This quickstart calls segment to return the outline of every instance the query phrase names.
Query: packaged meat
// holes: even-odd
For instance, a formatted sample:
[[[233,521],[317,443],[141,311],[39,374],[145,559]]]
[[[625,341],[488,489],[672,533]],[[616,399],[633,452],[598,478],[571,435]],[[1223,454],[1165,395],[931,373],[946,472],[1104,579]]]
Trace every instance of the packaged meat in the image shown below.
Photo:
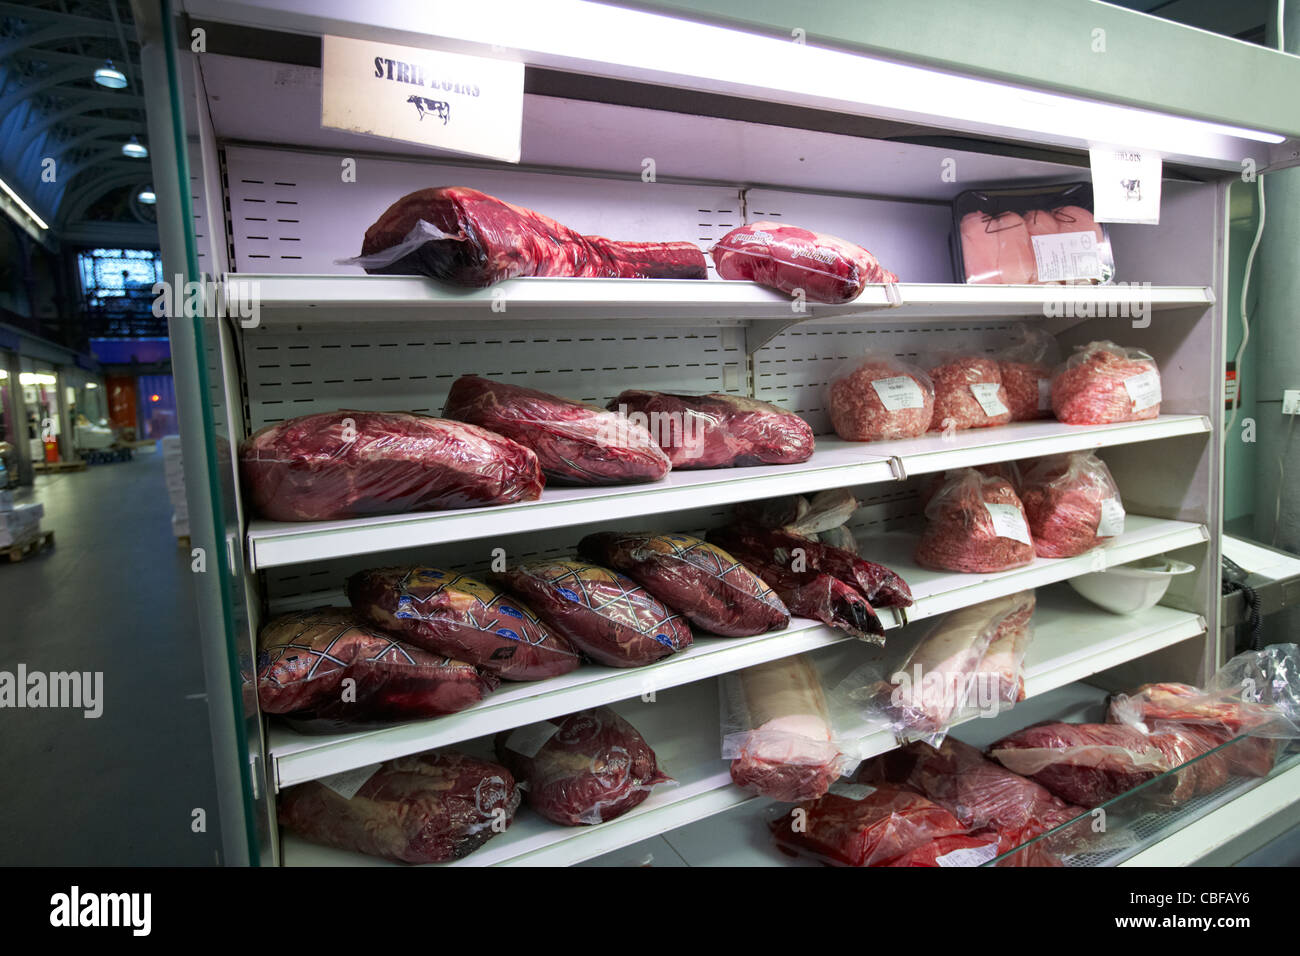
[[[836,237],[815,232],[785,223],[763,221],[737,227],[725,235],[710,251],[720,278],[732,280],[749,280],[788,294],[797,294],[800,289],[808,301],[836,304],[852,301],[859,296],[867,284],[898,282],[898,277],[882,267],[873,255],[864,248]]]
[[[691,645],[693,637],[686,620],[624,574],[588,562],[552,559],[542,559],[510,567],[506,571],[492,574],[490,580],[526,599],[549,629],[596,662],[610,667],[635,667],[654,662]]]
[[[929,428],[938,431],[987,427],[1006,424],[1012,420],[1006,391],[1002,384],[998,361],[988,357],[939,353],[930,359],[928,373],[934,386],[934,406]]]
[[[986,477],[1006,479],[1019,496],[1022,477],[1019,463],[1012,461],[975,466],[975,470]],[[918,498],[923,510],[948,480],[957,474],[958,469],[921,477],[918,487]]]
[[[315,843],[407,863],[434,863],[463,858],[510,825],[521,798],[514,778],[506,768],[453,750],[402,757],[384,763],[358,786],[354,780],[325,778],[287,788],[279,796],[278,821],[282,826]]]
[[[643,802],[654,787],[673,781],[659,769],[654,751],[628,722],[607,707],[599,707],[499,733],[495,739],[496,755],[522,785],[528,806],[550,821],[566,826],[593,825],[617,818]]]
[[[839,437],[851,441],[879,441],[920,437],[929,429],[934,414],[935,387],[929,375],[913,364],[882,354],[869,352],[843,364],[832,374],[827,390],[826,401],[832,426]]]
[[[814,540],[820,540],[819,534],[842,526],[851,519],[859,507],[859,503],[849,488],[820,490],[810,498],[800,495],[790,495],[753,501],[739,502],[733,506],[733,512],[738,522],[754,524],[763,528],[778,529]]]
[[[980,866],[996,858],[1000,850],[1000,842],[997,834],[989,832],[975,834],[944,836],[925,843],[890,861],[887,865],[893,867],[969,867]]]
[[[534,211],[511,204],[466,186],[417,190],[396,201],[366,230],[360,257],[341,263],[360,265],[370,274],[424,275],[459,286],[482,287],[517,276],[706,279],[707,273],[703,252],[692,242],[619,242],[596,236],[585,236]]]
[[[347,580],[347,594],[352,607],[364,621],[419,647],[465,661],[507,680],[535,680],[570,672],[580,665],[580,654],[566,638],[550,631],[527,605],[469,576],[428,567],[405,566],[373,569],[356,573]]]
[[[1012,421],[1024,421],[1052,417],[1051,396],[1050,391],[1052,370],[1060,361],[1059,345],[1051,334],[1042,329],[1022,325],[1017,330],[1017,340],[997,353],[999,371]]]
[[[660,480],[672,469],[668,458],[645,429],[616,413],[527,388],[470,375],[458,378],[451,387],[444,410],[445,417],[462,421],[502,434],[535,452],[548,479],[561,484],[600,485]]]
[[[1101,545],[1124,531],[1125,512],[1118,489],[1105,463],[1092,452],[1077,452],[1038,459],[1025,470],[1019,494],[1027,517],[1036,555],[1045,558],[1066,558],[1076,556]]]
[[[1023,505],[1009,482],[1000,478],[987,477],[972,469],[961,469],[948,478],[924,509],[927,522],[913,557],[924,568],[971,573],[989,573],[1024,566],[1034,560],[1034,547]]]
[[[1098,341],[1079,348],[1054,373],[1051,384],[1052,409],[1057,419],[1067,424],[1100,424],[1158,418],[1162,399],[1160,374],[1153,358],[1139,349],[1122,347],[1108,341]]]
[[[966,835],[966,828],[947,810],[911,790],[889,785],[841,784],[817,800],[803,803],[774,820],[771,825],[777,847],[792,855],[808,856],[833,866],[886,866],[936,840]]]
[[[953,207],[956,241],[953,247],[956,273],[969,283],[994,283],[1091,284],[1112,282],[1116,266],[1108,234],[1094,219],[1092,185],[1083,182],[1056,186],[1034,186],[968,190],[955,197]]]
[[[718,393],[695,396],[628,389],[608,404],[608,408],[648,431],[668,457],[674,469],[693,469],[798,463],[807,460],[814,452],[814,436],[811,427],[797,415],[772,404],[743,396]]]
[[[341,410],[304,416],[269,425],[249,436],[240,446],[240,469],[249,498],[262,517],[277,521],[328,520],[425,510],[442,510],[533,500],[540,496],[544,483],[536,455],[526,447],[498,434],[470,424],[414,414]]]
[[[500,683],[493,675],[480,672],[470,664],[434,654],[368,628],[350,608],[321,608],[278,616],[262,626],[258,638],[257,685],[262,712],[345,722],[404,720],[456,713],[482,699]]]
[[[814,799],[824,794],[834,781],[853,769],[857,762],[834,737],[831,718],[818,669],[808,657],[796,656],[772,661],[721,676],[721,689],[723,738],[722,757],[730,761],[731,778],[737,786],[771,799],[790,802]]]
[[[750,636],[785,627],[789,621],[789,612],[770,586],[724,550],[693,536],[678,534],[622,533],[611,532],[588,535],[578,544],[581,556],[623,572],[668,606],[682,613],[692,624],[714,634],[733,637]]]
[[[1032,617],[1036,603],[1034,590],[1027,590],[1012,596],[1017,605],[1000,620],[979,669],[981,673],[997,681],[996,697],[1003,708],[1008,708],[1025,699],[1023,663],[1033,638]]]

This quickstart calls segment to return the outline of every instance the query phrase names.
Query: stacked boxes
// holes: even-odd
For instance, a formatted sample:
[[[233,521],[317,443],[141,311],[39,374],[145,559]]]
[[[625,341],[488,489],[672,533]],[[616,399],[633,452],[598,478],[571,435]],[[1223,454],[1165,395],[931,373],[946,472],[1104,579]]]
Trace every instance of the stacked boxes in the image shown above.
[[[180,436],[166,436],[160,440],[164,462],[165,483],[173,508],[172,525],[174,534],[178,537],[189,536],[188,509],[185,493]]]
[[[12,499],[12,492],[2,491],[0,495],[0,547],[5,548],[26,543],[37,537],[40,531],[40,523],[44,513],[43,505],[38,503],[26,504],[15,504]]]

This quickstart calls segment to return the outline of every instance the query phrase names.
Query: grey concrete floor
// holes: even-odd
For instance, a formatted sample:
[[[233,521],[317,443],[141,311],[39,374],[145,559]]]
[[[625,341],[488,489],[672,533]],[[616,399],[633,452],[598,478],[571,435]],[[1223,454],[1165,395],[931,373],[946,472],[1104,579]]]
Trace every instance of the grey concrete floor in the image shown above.
[[[103,672],[103,714],[94,720],[68,709],[0,709],[0,864],[67,865],[213,864],[220,844],[204,682],[191,588],[188,553],[180,551],[172,531],[161,454],[145,452],[129,462],[94,466],[82,472],[38,477],[34,489],[24,489],[19,500],[38,500],[45,505],[44,528],[56,531],[56,548],[18,563],[0,562],[0,670],[83,671]],[[208,832],[194,833],[190,822],[194,808],[206,809]]]

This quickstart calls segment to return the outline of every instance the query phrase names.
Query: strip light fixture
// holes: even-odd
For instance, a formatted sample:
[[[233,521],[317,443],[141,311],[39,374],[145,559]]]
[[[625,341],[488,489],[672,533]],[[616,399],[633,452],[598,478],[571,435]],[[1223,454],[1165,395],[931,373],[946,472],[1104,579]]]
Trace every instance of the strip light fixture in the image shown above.
[[[41,217],[20,197],[13,190],[4,180],[0,179],[0,189],[8,196],[10,200],[20,208],[28,217],[35,224],[42,230],[48,231],[49,227]]]

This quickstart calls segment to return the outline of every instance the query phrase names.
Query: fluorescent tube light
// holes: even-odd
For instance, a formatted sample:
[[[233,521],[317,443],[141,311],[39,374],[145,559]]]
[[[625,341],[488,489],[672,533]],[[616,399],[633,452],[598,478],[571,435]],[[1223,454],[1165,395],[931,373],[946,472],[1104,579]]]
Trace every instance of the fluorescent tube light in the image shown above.
[[[25,202],[21,199],[7,183],[0,179],[0,189],[42,230],[50,229],[43,219]]]

